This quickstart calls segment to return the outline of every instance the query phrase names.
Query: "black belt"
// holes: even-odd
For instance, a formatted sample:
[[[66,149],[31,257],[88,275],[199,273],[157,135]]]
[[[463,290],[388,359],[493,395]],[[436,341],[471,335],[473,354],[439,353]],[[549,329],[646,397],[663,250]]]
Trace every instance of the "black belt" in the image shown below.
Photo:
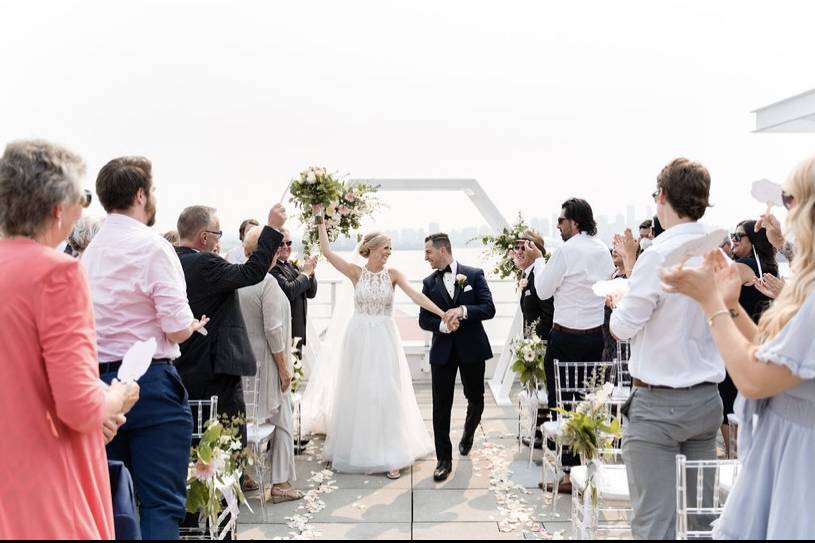
[[[576,335],[591,335],[597,333],[602,333],[602,326],[595,327],[590,329],[580,330],[567,328],[558,324],[553,324],[552,330],[567,334]]]
[[[107,373],[114,372],[118,371],[123,361],[113,361],[111,362],[103,362],[99,363],[99,369],[100,375]],[[171,365],[172,361],[169,359],[153,359],[150,365]]]
[[[699,383],[694,385],[683,387],[673,387],[661,385],[651,385],[640,380],[641,379],[633,378],[632,381],[633,386],[640,388],[646,388],[650,390],[691,390],[699,387],[711,385],[716,385],[716,383],[706,382]]]

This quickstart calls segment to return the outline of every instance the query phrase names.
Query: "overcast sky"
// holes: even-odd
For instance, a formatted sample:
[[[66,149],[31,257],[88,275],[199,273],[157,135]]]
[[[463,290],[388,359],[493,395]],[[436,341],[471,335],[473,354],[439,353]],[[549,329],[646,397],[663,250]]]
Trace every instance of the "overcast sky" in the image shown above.
[[[172,228],[181,208],[197,202],[220,208],[222,228],[234,230],[245,216],[263,217],[294,174],[312,164],[360,177],[476,178],[505,215],[550,216],[569,195],[587,198],[599,214],[621,214],[628,203],[644,211],[662,165],[678,155],[702,161],[712,172],[714,204],[707,221],[730,226],[763,210],[749,195],[750,181],[763,177],[781,181],[799,160],[815,152],[815,134],[754,134],[754,109],[815,87],[815,3],[804,1],[588,2],[358,1],[282,2],[85,2],[16,0],[2,3],[0,22],[0,141],[40,136],[63,143],[87,158],[90,188],[101,165],[115,156],[139,153],[152,159],[159,198],[158,228]],[[382,229],[425,225],[432,220],[448,228],[483,222],[462,194],[388,196],[391,209],[374,220]]]

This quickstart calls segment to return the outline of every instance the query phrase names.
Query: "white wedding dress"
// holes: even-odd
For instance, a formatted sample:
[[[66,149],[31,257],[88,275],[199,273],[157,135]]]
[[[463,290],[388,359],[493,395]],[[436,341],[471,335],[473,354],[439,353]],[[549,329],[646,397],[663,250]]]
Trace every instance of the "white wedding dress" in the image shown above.
[[[342,341],[336,344],[340,355],[333,365],[329,355],[315,366],[314,385],[310,382],[304,400],[309,407],[311,430],[318,431],[321,422],[325,422],[326,441],[323,451],[323,459],[331,462],[336,471],[350,473],[379,473],[410,466],[419,458],[432,453],[434,447],[418,407],[407,362],[392,314],[394,290],[388,271],[373,273],[363,267],[363,273],[354,291],[354,313],[348,321]],[[321,354],[327,354],[324,343]]]

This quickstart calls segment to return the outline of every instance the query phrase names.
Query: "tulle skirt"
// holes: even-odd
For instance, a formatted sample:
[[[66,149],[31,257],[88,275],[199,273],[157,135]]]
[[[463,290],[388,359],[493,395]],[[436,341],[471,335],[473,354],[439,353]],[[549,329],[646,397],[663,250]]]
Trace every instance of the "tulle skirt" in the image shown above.
[[[337,365],[332,398],[323,398],[333,406],[323,412],[326,422],[326,441],[323,453],[324,460],[331,461],[335,470],[348,473],[377,473],[411,466],[417,459],[432,453],[434,447],[418,407],[407,362],[393,318],[389,316],[375,316],[355,314],[348,324],[340,350],[341,355]],[[330,386],[323,386],[323,392],[327,392]]]

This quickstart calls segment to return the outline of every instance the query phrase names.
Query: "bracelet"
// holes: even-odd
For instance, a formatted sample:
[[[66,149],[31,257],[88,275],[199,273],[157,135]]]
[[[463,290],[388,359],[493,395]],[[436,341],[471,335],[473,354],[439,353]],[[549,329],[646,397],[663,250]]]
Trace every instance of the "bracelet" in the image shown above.
[[[721,310],[716,312],[712,315],[707,320],[709,327],[712,327],[714,319],[720,316],[725,315],[729,315],[734,319],[738,316],[738,312],[734,310],[730,309]]]

